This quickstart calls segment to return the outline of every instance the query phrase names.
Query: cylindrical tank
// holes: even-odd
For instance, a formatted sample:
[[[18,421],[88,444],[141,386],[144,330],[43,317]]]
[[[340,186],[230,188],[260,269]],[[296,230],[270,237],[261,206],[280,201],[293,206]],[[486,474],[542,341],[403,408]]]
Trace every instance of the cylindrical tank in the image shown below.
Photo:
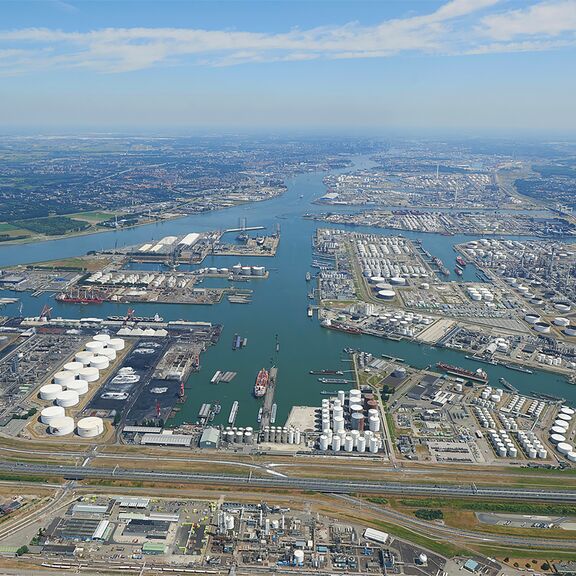
[[[328,436],[324,434],[320,436],[319,440],[319,444],[320,450],[325,451],[328,449]]]
[[[105,347],[104,343],[97,341],[92,340],[86,343],[85,347],[86,351],[97,353]]]
[[[427,564],[428,560],[427,555],[424,553],[420,553],[418,557],[418,563],[422,565],[423,565]]]
[[[292,428],[290,428],[288,434],[288,443],[290,444],[294,444],[294,429]]]
[[[344,404],[345,402],[345,391],[343,390],[339,390],[337,394],[338,395],[338,399],[343,407]]]
[[[104,356],[104,357],[108,358],[109,362],[115,360],[117,355],[116,350],[115,350],[111,348],[105,348],[98,353],[100,357]]]
[[[295,549],[293,555],[293,559],[295,567],[296,566],[303,566],[304,562],[304,551],[299,549]]]
[[[560,454],[566,455],[570,452],[573,451],[573,446],[565,442],[562,442],[557,445],[557,449]]]
[[[332,437],[332,450],[336,452],[338,452],[340,450],[341,446],[341,441],[340,436],[336,435]]]
[[[301,441],[301,432],[299,428],[295,428],[294,444],[299,445],[300,445]]]
[[[369,451],[372,453],[377,453],[379,449],[379,443],[377,438],[375,437],[371,437],[369,441]]]
[[[352,430],[356,430],[360,431],[364,430],[364,418],[363,413],[359,412],[355,412],[352,414],[351,421],[351,426]]]
[[[65,416],[65,410],[60,406],[48,406],[41,411],[40,417],[40,421],[45,424],[50,425],[55,419],[60,418]]]
[[[244,434],[244,443],[248,444],[252,444],[253,442],[253,438],[254,436],[252,431],[245,431]]]
[[[75,406],[79,401],[79,397],[78,393],[72,390],[64,390],[57,395],[56,400],[56,404],[65,408]]]
[[[558,434],[558,435],[562,435],[566,433],[567,430],[568,429],[561,426],[554,426],[550,429],[550,433],[553,435]]]
[[[120,338],[112,338],[107,344],[107,348],[109,348],[113,349],[117,351],[123,350],[125,346],[125,342],[124,339]]]
[[[358,452],[360,453],[364,453],[366,449],[366,438],[363,436],[359,436],[356,447]]]
[[[362,405],[358,403],[357,405],[356,403],[350,405],[350,411],[352,414],[356,412],[362,413],[363,411],[363,407]]]
[[[90,363],[90,361],[94,355],[94,353],[92,352],[86,351],[82,351],[75,354],[75,360],[78,362],[83,364],[83,366],[88,366]]]
[[[109,366],[109,360],[106,356],[100,355],[98,356],[94,356],[90,362],[90,366],[95,368],[99,370],[104,370],[108,368]]]
[[[348,435],[345,437],[344,444],[344,450],[347,452],[352,452],[353,450],[353,440],[352,436]]]
[[[69,434],[74,431],[74,420],[70,417],[64,416],[59,418],[55,418],[51,423],[49,427],[49,433],[58,436],[64,436]]]
[[[572,420],[572,416],[567,414],[560,413],[559,415],[558,413],[557,419],[569,422]]]
[[[576,462],[576,452],[572,451],[573,452],[569,452],[566,456],[568,460],[572,462]]]
[[[369,419],[369,427],[370,431],[375,432],[379,432],[380,430],[380,418],[377,416],[371,416]]]
[[[569,422],[560,419],[556,419],[554,422],[554,426],[559,426],[565,429],[567,429],[569,426]]]
[[[244,438],[244,432],[239,430],[235,432],[235,442],[238,443],[242,443]]]
[[[71,390],[76,392],[80,395],[85,394],[88,390],[88,382],[84,380],[73,380],[66,385],[66,390]]]
[[[104,424],[102,419],[98,417],[87,417],[79,420],[77,424],[77,432],[80,437],[89,438],[97,436],[103,433],[104,429]]]
[[[79,374],[79,378],[84,380],[88,382],[93,382],[99,380],[99,371],[97,368],[89,366],[91,367],[86,367],[81,370]]]
[[[356,448],[357,446],[358,439],[360,436],[360,431],[356,430],[352,430],[350,433],[351,438],[352,436],[353,442],[353,447]]]
[[[344,431],[344,418],[342,417],[335,417],[333,421],[334,428],[334,432],[337,433]]]
[[[93,341],[101,342],[105,344],[106,344],[111,340],[111,336],[109,334],[101,333],[102,334],[98,334],[93,337]]]
[[[85,366],[84,365],[83,363],[76,361],[72,361],[74,362],[69,362],[65,364],[64,363],[63,370],[65,371],[69,371],[76,375],[79,371],[81,369]]]
[[[56,384],[48,384],[41,387],[39,391],[39,395],[42,400],[46,400],[51,401],[55,400],[58,395],[63,391],[62,385]]]
[[[76,373],[71,371],[63,370],[55,373],[53,378],[55,384],[60,384],[58,385],[64,386],[70,381],[74,380]]]
[[[560,413],[572,416],[575,414],[575,410],[567,406],[562,406],[560,410]]]

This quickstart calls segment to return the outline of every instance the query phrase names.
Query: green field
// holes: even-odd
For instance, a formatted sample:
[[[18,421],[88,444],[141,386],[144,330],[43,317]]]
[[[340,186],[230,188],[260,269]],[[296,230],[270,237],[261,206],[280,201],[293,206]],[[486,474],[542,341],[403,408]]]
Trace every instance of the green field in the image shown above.
[[[68,217],[77,220],[88,222],[92,224],[96,224],[110,219],[114,217],[115,213],[114,212],[92,211],[84,212],[69,214]]]
[[[19,220],[14,222],[15,225],[39,234],[50,236],[61,235],[73,232],[81,231],[91,226],[87,223],[64,216],[54,216],[52,217],[38,218],[26,220]]]

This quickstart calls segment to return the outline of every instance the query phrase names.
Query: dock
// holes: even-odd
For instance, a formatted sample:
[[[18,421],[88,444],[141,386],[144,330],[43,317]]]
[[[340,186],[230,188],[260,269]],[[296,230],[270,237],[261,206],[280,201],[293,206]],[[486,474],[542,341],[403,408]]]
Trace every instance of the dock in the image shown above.
[[[250,227],[234,228],[227,229],[223,232],[228,233],[242,232],[251,231],[264,230],[267,228],[264,226],[254,226]]]
[[[275,392],[278,368],[274,366],[270,370],[269,377],[269,381],[264,400],[262,415],[260,426],[261,429],[271,425],[271,420],[272,408],[274,401]]]

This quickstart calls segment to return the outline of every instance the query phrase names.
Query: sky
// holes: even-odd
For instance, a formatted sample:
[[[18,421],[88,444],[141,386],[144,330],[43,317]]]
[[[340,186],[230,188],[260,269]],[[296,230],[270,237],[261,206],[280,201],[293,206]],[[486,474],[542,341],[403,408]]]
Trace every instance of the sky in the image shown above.
[[[246,0],[160,1],[0,0],[0,132],[35,130],[68,133],[78,130],[183,132],[204,129],[249,131],[306,130],[381,133],[402,131],[488,133],[576,133],[576,0]]]

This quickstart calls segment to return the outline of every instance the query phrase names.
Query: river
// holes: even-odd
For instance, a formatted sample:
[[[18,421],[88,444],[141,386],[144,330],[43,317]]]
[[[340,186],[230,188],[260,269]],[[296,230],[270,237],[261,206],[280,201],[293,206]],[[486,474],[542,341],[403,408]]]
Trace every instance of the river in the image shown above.
[[[322,329],[316,319],[307,318],[309,284],[304,280],[312,259],[311,240],[316,228],[325,224],[302,219],[302,213],[321,211],[310,203],[326,192],[322,179],[325,173],[307,173],[290,178],[286,194],[271,200],[131,229],[39,243],[0,247],[0,266],[12,265],[80,255],[88,251],[153,241],[167,235],[181,235],[191,232],[237,227],[241,218],[246,218],[248,225],[264,225],[270,233],[279,225],[281,230],[281,241],[275,258],[242,258],[242,264],[264,264],[270,271],[269,279],[238,286],[253,289],[253,303],[246,305],[231,304],[225,300],[216,306],[142,304],[136,306],[136,315],[152,315],[156,312],[165,318],[210,321],[224,326],[220,343],[203,354],[201,372],[192,375],[187,383],[187,400],[175,421],[194,421],[202,402],[220,401],[223,410],[214,423],[226,423],[233,400],[239,400],[238,425],[255,425],[260,402],[250,393],[259,368],[277,364],[279,371],[276,399],[278,406],[277,424],[282,424],[293,405],[319,405],[321,390],[331,386],[336,390],[338,386],[318,383],[317,378],[308,374],[311,369],[351,369],[341,349],[350,346],[379,355],[383,353],[404,358],[410,364],[420,368],[442,361],[473,369],[485,368],[494,384],[502,376],[526,393],[535,390],[564,397],[576,404],[576,388],[558,376],[544,372],[526,374],[500,367],[483,365],[465,359],[461,352],[440,350],[410,342],[393,342],[369,336],[358,336]],[[35,297],[20,293],[24,315],[37,315],[45,302],[53,306],[53,315],[67,317],[124,315],[129,306],[111,303],[91,307],[56,303],[50,295]],[[454,258],[453,244],[473,239],[469,236],[448,236],[356,227],[353,230],[389,235],[399,234],[412,239],[421,239],[426,250],[442,258],[450,268]],[[212,385],[210,379],[216,370],[230,370],[239,373],[232,382]],[[208,257],[202,266],[230,266],[238,262],[238,257]],[[249,339],[245,349],[232,351],[232,340],[235,333]],[[203,286],[229,286],[226,280],[206,279]],[[355,160],[355,168],[372,165],[365,157]],[[7,306],[5,314],[18,315],[18,304]],[[476,280],[473,267],[468,265],[465,279]],[[279,354],[275,349],[276,334],[280,345]],[[14,292],[2,292],[1,296],[14,296]]]

